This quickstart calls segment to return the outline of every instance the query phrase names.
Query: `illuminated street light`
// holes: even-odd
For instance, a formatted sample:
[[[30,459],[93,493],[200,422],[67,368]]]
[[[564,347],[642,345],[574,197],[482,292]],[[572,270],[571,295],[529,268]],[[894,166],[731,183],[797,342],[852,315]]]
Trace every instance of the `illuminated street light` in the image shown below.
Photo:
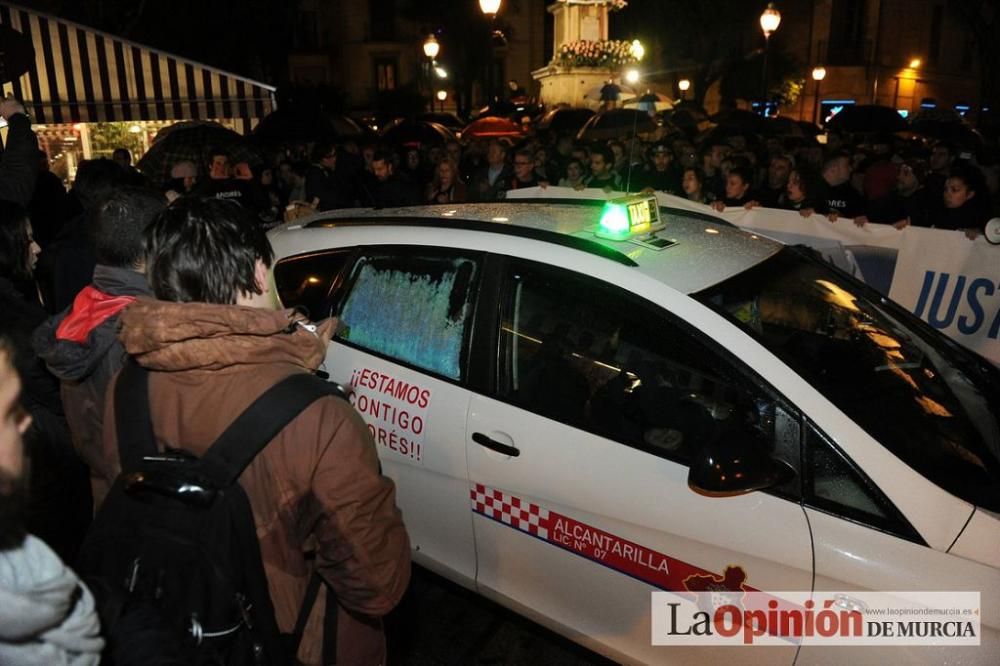
[[[914,69],[915,69],[919,68],[922,64],[922,60],[919,58],[912,58],[909,64],[909,68]]]
[[[436,94],[437,99],[442,102],[446,101],[448,94],[445,90],[439,90]]]
[[[681,79],[678,83],[678,87],[681,92],[685,92],[689,90],[691,85],[690,80],[686,79]]]
[[[428,59],[433,60],[436,58],[440,51],[440,45],[435,36],[431,33],[423,44],[423,52]]]
[[[814,107],[813,112],[813,124],[816,124],[818,120],[818,116],[821,84],[826,75],[825,67],[818,65],[812,71],[812,77],[815,82]]]
[[[769,41],[770,37],[779,27],[781,20],[781,13],[775,8],[773,3],[769,3],[767,7],[762,13],[759,20],[761,28],[765,37],[765,45],[763,61],[762,84],[761,104],[764,115],[767,116],[767,94],[768,72]]]
[[[645,53],[645,49],[641,42],[637,39],[632,42],[631,47],[631,52],[637,61],[641,61]]]
[[[766,38],[769,38],[779,27],[781,20],[781,13],[775,8],[773,3],[769,3],[767,7],[760,16],[760,22],[761,28]]]
[[[630,84],[637,84],[640,78],[640,72],[636,69],[628,69],[625,74],[625,78],[626,82]]]
[[[501,0],[479,0],[479,4],[482,11],[485,15],[491,18],[495,16],[499,11],[501,4]]]
[[[434,68],[435,74],[439,77],[437,78],[445,79],[448,77],[448,73],[446,69],[440,66],[435,66]]]

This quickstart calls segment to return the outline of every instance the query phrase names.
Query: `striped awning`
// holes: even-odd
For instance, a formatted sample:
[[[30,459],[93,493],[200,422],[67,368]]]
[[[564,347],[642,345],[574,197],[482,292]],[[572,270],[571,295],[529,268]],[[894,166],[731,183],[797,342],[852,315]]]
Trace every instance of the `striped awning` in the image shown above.
[[[24,101],[35,123],[54,123],[153,120],[221,119],[261,119],[275,108],[274,87],[171,55],[77,24],[0,1],[0,22],[28,36],[35,50],[34,63],[30,70],[14,80],[3,84],[2,91]]]

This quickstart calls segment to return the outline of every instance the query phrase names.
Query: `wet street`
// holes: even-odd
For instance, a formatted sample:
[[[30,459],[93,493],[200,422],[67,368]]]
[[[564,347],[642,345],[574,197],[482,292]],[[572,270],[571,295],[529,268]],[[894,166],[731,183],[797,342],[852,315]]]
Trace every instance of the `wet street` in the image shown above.
[[[415,567],[410,589],[400,606],[387,621],[390,644],[389,666],[435,666],[498,665],[524,666],[542,664],[549,666],[601,666],[613,663],[505,609],[421,568]]]

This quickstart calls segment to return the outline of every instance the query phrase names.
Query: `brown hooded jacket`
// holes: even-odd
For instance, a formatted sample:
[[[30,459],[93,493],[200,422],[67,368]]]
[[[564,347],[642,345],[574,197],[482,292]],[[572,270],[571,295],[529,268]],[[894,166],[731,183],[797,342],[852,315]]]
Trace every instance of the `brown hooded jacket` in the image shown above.
[[[341,609],[338,619],[338,664],[384,664],[384,643],[378,619],[399,603],[410,576],[410,547],[391,481],[380,474],[375,446],[363,421],[347,402],[330,395],[311,404],[270,442],[239,477],[251,503],[279,630],[291,633],[309,577],[316,566],[337,596]],[[151,416],[157,442],[202,455],[220,434],[264,391],[291,373],[315,370],[323,360],[336,322],[326,321],[316,329],[295,323],[292,312],[199,303],[173,303],[140,298],[122,313],[120,338],[127,352],[150,371]],[[307,626],[298,655],[304,664],[321,662],[323,594]],[[107,390],[103,451],[115,473],[119,470],[112,383]]]

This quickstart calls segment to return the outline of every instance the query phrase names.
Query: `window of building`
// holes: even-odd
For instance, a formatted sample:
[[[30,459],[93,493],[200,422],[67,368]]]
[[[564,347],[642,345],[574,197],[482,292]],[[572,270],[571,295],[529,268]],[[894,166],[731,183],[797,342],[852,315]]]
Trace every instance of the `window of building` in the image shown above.
[[[828,63],[835,65],[856,65],[863,64],[867,49],[867,42],[865,38],[866,23],[865,10],[866,0],[832,0],[830,30],[828,41]]]
[[[339,340],[455,381],[463,378],[465,364],[463,350],[469,330],[479,266],[479,259],[453,254],[402,250],[390,253],[379,251],[362,255],[351,271],[340,316],[344,328],[337,334]]]
[[[397,86],[397,77],[398,63],[397,59],[393,58],[382,57],[374,60],[376,90],[381,91],[395,90]]]
[[[316,10],[303,10],[298,13],[298,21],[295,34],[295,43],[297,48],[303,50],[316,50],[319,46],[319,36],[318,27],[319,23]]]

